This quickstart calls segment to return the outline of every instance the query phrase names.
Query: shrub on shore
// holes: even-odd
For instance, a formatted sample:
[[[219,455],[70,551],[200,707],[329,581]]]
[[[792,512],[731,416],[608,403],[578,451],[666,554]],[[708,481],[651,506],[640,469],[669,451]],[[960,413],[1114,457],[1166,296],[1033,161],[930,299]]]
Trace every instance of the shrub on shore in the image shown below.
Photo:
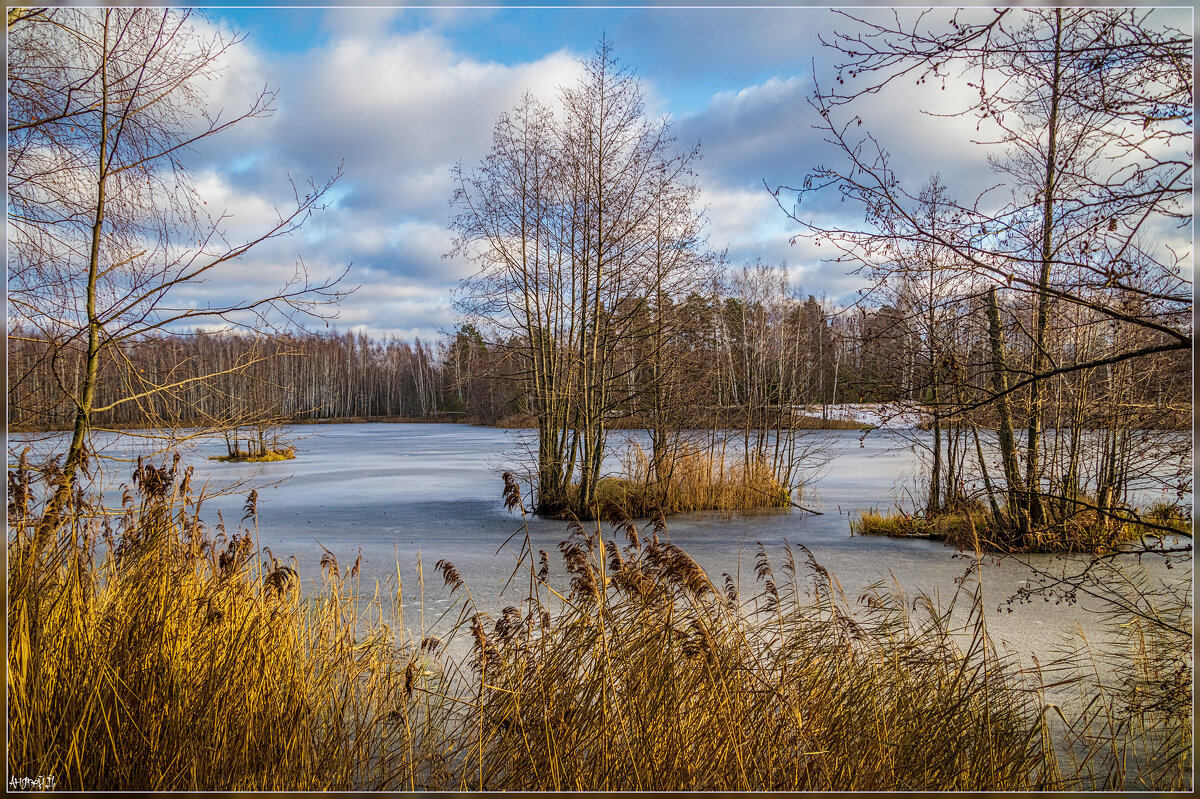
[[[1141,512],[1120,509],[1104,514],[1088,511],[1065,516],[1038,529],[1018,536],[1014,534],[1006,517],[1000,522],[979,503],[934,513],[909,514],[899,510],[887,514],[874,511],[862,513],[858,519],[850,522],[851,533],[859,535],[878,535],[902,538],[911,537],[943,540],[964,550],[974,549],[977,540],[982,548],[1033,553],[1083,553],[1101,555],[1112,551],[1122,543],[1138,540],[1145,536],[1181,535],[1191,538],[1191,519],[1174,504],[1159,503]]]

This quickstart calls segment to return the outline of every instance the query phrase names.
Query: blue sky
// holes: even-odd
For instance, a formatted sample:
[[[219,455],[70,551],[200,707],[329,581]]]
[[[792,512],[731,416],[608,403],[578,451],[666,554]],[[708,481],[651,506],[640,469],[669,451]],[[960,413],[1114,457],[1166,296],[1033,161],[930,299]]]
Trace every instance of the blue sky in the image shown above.
[[[713,249],[727,249],[734,264],[755,260],[787,265],[794,285],[836,301],[849,300],[862,282],[807,243],[788,241],[797,232],[764,186],[797,185],[815,165],[834,157],[814,125],[818,120],[808,101],[816,78],[830,80],[832,60],[817,38],[837,19],[828,10],[812,8],[343,8],[211,8],[205,13],[213,25],[246,36],[226,59],[224,76],[211,87],[210,106],[235,112],[266,84],[278,92],[274,115],[238,126],[194,154],[195,175],[215,206],[228,210],[231,239],[258,230],[291,195],[289,179],[323,181],[341,166],[343,176],[331,196],[331,207],[313,217],[298,234],[258,249],[221,279],[194,289],[198,302],[205,291],[264,291],[292,273],[298,260],[317,278],[350,267],[346,283],[362,287],[343,302],[336,326],[377,335],[430,338],[454,328],[453,291],[472,267],[441,256],[448,250],[452,165],[476,165],[486,153],[493,123],[528,90],[552,104],[560,86],[570,85],[601,36],[609,36],[621,61],[636,70],[652,113],[667,115],[681,143],[702,145],[698,175]],[[990,176],[971,121],[930,119],[918,113],[917,105],[954,102],[953,94],[910,89],[882,96],[861,110],[867,128],[879,134],[906,179],[918,184],[935,169],[960,197],[972,197]],[[831,216],[862,213],[844,206],[812,209]]]
[[[211,8],[205,13],[214,26],[246,37],[230,55],[211,105],[230,114],[265,84],[278,92],[273,116],[236,127],[195,154],[196,174],[229,213],[234,235],[252,233],[289,194],[288,179],[322,181],[341,165],[343,176],[330,196],[332,207],[312,218],[297,236],[256,249],[224,280],[193,289],[197,300],[220,285],[246,292],[268,289],[302,260],[309,272],[321,277],[351,265],[346,283],[362,287],[343,302],[337,326],[382,335],[433,337],[454,327],[453,290],[471,267],[441,257],[449,248],[450,169],[458,160],[470,167],[485,155],[493,123],[527,88],[551,103],[604,35],[613,41],[618,57],[639,75],[651,113],[669,116],[681,144],[701,143],[700,181],[710,220],[710,243],[716,250],[728,247],[734,260],[787,263],[806,290],[835,297],[848,293],[853,283],[842,274],[818,268],[811,254],[798,256],[787,240],[792,230],[762,183],[799,180],[808,167],[806,115],[817,20],[828,12],[803,9],[366,8]]]
[[[652,75],[673,115],[700,112],[714,93],[739,89],[781,74],[794,74],[807,70],[810,54],[799,48],[759,48],[755,42],[732,38],[738,28],[791,26],[814,16],[814,9],[744,8],[706,9],[672,7],[591,9],[578,7],[462,9],[454,12],[424,8],[397,10],[378,31],[396,34],[432,30],[447,38],[461,54],[486,62],[505,64],[533,62],[561,48],[585,55],[604,34],[624,43],[623,59]],[[339,31],[336,17],[371,13],[370,9],[273,8],[217,9],[212,14],[230,21],[237,30],[247,33],[264,52],[295,55],[338,40]],[[695,36],[698,26],[729,38],[719,43]]]

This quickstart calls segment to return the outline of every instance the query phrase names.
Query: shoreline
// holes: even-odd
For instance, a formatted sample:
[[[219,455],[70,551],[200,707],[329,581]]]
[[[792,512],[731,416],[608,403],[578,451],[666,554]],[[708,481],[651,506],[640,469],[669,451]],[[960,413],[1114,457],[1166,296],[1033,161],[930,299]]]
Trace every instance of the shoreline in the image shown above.
[[[469,417],[463,412],[441,412],[427,417],[397,416],[361,416],[295,419],[284,422],[279,426],[315,426],[341,424],[454,424],[485,427],[495,429],[537,429],[531,419],[507,417],[491,424],[482,423]],[[798,430],[860,430],[865,431],[879,429],[876,425],[856,420],[830,418],[826,421],[818,417],[806,416],[798,418]],[[62,427],[8,427],[9,434],[70,433],[71,427]],[[614,419],[608,428],[612,430],[637,429],[647,429],[644,424],[627,422],[625,417]],[[118,432],[154,429],[131,424],[96,427],[94,432],[107,431]],[[181,425],[178,429],[199,429],[200,425]]]
[[[320,418],[300,418],[283,422],[280,426],[315,426],[341,424],[453,424],[479,426],[495,429],[537,429],[532,417],[514,414],[490,423],[483,423],[461,411],[442,411],[426,416],[355,416]],[[831,414],[826,418],[817,415],[805,414],[797,416],[795,430],[857,430],[861,431],[886,430],[929,430],[927,424],[893,425],[879,419],[868,420],[851,416],[844,409],[855,408],[869,418],[878,414],[879,404],[864,404],[860,406],[837,405],[837,415]],[[8,434],[38,434],[71,432],[72,426],[68,424],[60,427],[44,426],[10,426],[6,428]],[[646,425],[629,417],[613,417],[608,426],[610,430],[627,430],[648,429]],[[95,432],[107,431],[118,432],[165,428],[149,428],[140,424],[120,424],[94,427]],[[1138,432],[1169,433],[1191,432],[1191,426],[1182,426],[1138,429]],[[173,429],[182,430],[200,429],[202,425],[183,424]],[[994,428],[980,427],[981,431],[995,432]],[[1088,430],[1104,430],[1108,428],[1096,427]],[[698,427],[694,429],[716,429]]]

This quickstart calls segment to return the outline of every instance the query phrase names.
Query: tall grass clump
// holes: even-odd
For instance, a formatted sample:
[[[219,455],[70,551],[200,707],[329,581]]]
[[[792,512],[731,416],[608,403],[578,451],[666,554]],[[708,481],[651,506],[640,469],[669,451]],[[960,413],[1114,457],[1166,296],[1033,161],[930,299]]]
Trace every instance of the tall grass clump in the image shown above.
[[[851,535],[876,535],[897,538],[924,538],[943,541],[965,550],[973,548],[977,537],[986,546],[993,522],[991,515],[981,506],[965,504],[955,510],[934,514],[908,514],[901,511],[886,514],[873,510],[861,513],[858,519],[852,519],[849,524]]]
[[[979,549],[947,606],[883,583],[872,586],[852,606],[838,583],[803,547],[787,548],[777,571],[761,544],[755,560],[753,595],[740,596],[738,580],[726,573],[718,586],[692,558],[668,540],[661,518],[644,531],[617,517],[610,536],[573,522],[560,550],[570,585],[556,587],[548,580],[550,555],[522,547],[526,595],[494,619],[476,613],[472,630],[478,731],[465,759],[478,771],[467,779],[475,789],[610,790],[1055,790],[1125,787],[1191,788],[1190,694],[1178,690],[1191,676],[1190,647],[1181,647],[1191,596],[1148,606],[1148,586],[1135,586],[1108,606],[1129,638],[1107,666],[1081,652],[1064,660],[1075,672],[1046,682],[1042,672],[999,654],[988,633]],[[1052,704],[1045,691],[1079,690],[1079,703]],[[510,507],[519,505],[515,483],[509,483]],[[1149,624],[1175,612],[1175,625]],[[1128,623],[1131,612],[1143,622],[1135,628]]]
[[[235,454],[212,456],[208,459],[219,462],[252,463],[275,462],[294,459],[296,456],[294,447],[288,447],[266,450],[251,453],[239,452]]]
[[[849,523],[852,534],[897,537],[915,537],[944,540],[963,549],[971,548],[976,537],[984,547],[992,550],[1049,553],[1083,553],[1102,555],[1115,551],[1128,542],[1146,537],[1181,536],[1191,538],[1191,519],[1176,504],[1158,503],[1141,512],[1131,509],[1118,509],[1102,513],[1091,509],[1066,514],[1042,527],[1017,536],[1011,528],[1011,521],[1002,510],[999,519],[978,500],[968,500],[937,512],[904,513],[901,509],[890,513],[867,511]]]
[[[706,510],[725,511],[765,508],[785,508],[792,504],[790,490],[777,476],[768,460],[762,457],[727,460],[722,451],[684,441],[676,442],[670,456],[657,465],[641,445],[631,439],[621,452],[622,476],[602,478],[596,487],[597,503],[601,508],[618,509],[621,515],[630,518],[650,518],[654,516]]]
[[[521,604],[509,606],[489,625],[476,623],[474,651],[480,719],[479,744],[467,760],[478,760],[478,789],[614,790],[891,790],[1040,789],[1062,783],[1037,694],[1023,685],[1016,670],[997,653],[987,637],[978,591],[958,597],[970,605],[964,629],[951,623],[955,608],[939,609],[925,596],[912,605],[899,589],[874,586],[863,598],[865,613],[853,614],[838,584],[802,546],[803,567],[789,548],[780,580],[761,546],[755,563],[756,595],[742,599],[730,574],[719,588],[684,550],[664,539],[665,527],[660,520],[646,536],[624,521],[610,539],[576,524],[560,549],[570,580],[569,590],[556,590],[545,580],[549,558],[543,550],[537,569],[527,548],[529,589]]]
[[[398,635],[399,600],[360,594],[357,565],[340,570],[333,555],[325,557],[322,585],[302,595],[296,567],[259,552],[254,539],[255,493],[247,502],[244,528],[208,530],[199,519],[200,502],[190,492],[191,470],[179,471],[177,461],[169,467],[140,464],[116,519],[80,495],[61,521],[42,517],[34,501],[37,476],[25,463],[9,474],[8,646],[9,770],[10,775],[55,775],[56,787],[77,790],[262,790],[402,788],[441,783],[444,752],[427,747],[433,741],[416,733],[446,722],[440,684],[453,678],[427,667],[428,653]]]

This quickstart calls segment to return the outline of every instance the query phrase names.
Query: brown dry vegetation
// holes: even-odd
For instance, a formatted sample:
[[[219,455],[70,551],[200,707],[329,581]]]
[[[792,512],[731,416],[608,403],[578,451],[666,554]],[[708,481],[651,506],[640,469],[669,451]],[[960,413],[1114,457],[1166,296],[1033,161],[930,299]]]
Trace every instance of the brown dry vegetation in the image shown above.
[[[239,463],[250,462],[273,462],[292,459],[296,457],[294,448],[289,447],[254,453],[239,453],[235,455],[212,456],[208,459],[220,462],[235,462]]]
[[[623,476],[602,478],[597,487],[598,503],[608,517],[637,518],[705,510],[733,510],[789,507],[790,491],[777,478],[770,464],[762,457],[727,461],[723,453],[710,447],[678,442],[659,475],[654,468],[651,457],[636,441],[628,441],[621,454]]]
[[[619,451],[619,473],[602,476],[596,483],[592,517],[641,519],[697,511],[732,511],[790,507],[792,491],[781,482],[765,456],[755,453],[748,457],[726,458],[725,448],[679,440],[674,442],[668,459],[656,470],[651,454],[636,441],[630,440]],[[543,503],[538,509],[539,514],[555,518],[572,519],[585,518],[580,505],[579,482],[568,485],[561,503]]]
[[[824,418],[813,416],[797,415],[790,420],[790,429],[817,430],[871,430],[875,427],[868,423],[850,419]],[[490,426],[505,429],[533,429],[537,426],[535,417],[529,414],[511,414],[500,419]],[[611,419],[608,424],[609,429],[618,430],[641,430],[649,427],[645,419],[634,414]],[[696,421],[696,427],[721,427],[737,420],[724,419],[712,413],[704,413]]]
[[[801,547],[773,565],[760,547],[751,594],[744,597],[728,575],[719,587],[657,524],[643,530],[621,519],[610,534],[575,523],[559,548],[570,584],[550,578],[550,554],[523,547],[513,587],[524,586],[523,598],[493,617],[477,606],[452,562],[436,566],[456,601],[459,623],[435,637],[407,634],[401,598],[359,586],[357,565],[342,568],[327,551],[319,584],[303,591],[294,564],[282,564],[255,543],[255,495],[237,532],[202,525],[186,471],[141,465],[118,517],[105,517],[78,496],[70,518],[56,525],[38,513],[36,475],[25,466],[10,472],[8,607],[9,774],[56,774],[58,787],[72,789],[267,789],[798,790],[1187,788],[1191,785],[1190,649],[1153,626],[1122,622],[1130,649],[1112,677],[1085,654],[1035,673],[1000,655],[987,636],[982,588],[972,565],[950,607],[879,584],[851,604],[834,578]],[[1085,701],[1078,712],[1046,704],[1043,680],[1075,686]],[[522,501],[510,478],[505,502],[515,509]]]
[[[1115,551],[1124,543],[1141,540],[1145,536],[1178,535],[1191,538],[1192,522],[1175,504],[1161,503],[1140,511],[1122,510],[1116,513],[1076,512],[1019,537],[1014,545],[1000,545],[995,530],[1004,528],[1003,519],[999,523],[981,504],[975,503],[933,514],[925,513],[909,514],[899,510],[886,514],[873,511],[864,513],[850,523],[852,534],[926,538],[945,541],[962,549],[973,549],[976,540],[986,549],[1035,553],[1083,553],[1101,555]]]

